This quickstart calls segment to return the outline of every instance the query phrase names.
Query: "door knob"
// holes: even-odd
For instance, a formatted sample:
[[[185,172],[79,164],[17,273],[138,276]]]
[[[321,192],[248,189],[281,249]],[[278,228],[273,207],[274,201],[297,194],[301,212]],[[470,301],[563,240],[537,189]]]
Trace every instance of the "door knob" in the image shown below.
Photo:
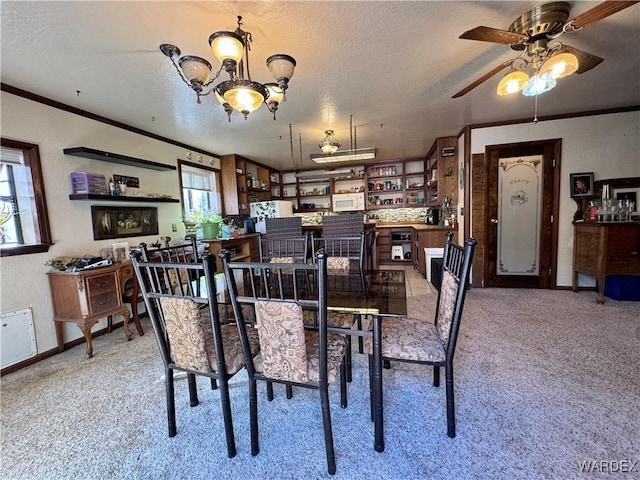
[[[498,219],[493,218],[489,220],[491,221],[489,222],[496,224],[498,223]]]

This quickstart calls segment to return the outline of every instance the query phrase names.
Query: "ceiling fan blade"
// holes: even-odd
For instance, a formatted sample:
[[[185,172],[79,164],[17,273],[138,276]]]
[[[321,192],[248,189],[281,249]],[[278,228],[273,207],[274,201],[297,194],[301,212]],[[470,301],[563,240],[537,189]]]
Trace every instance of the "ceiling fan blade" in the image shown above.
[[[514,44],[522,41],[528,38],[526,35],[508,31],[483,26],[479,26],[463,33],[459,38],[504,44]]]
[[[575,48],[567,45],[563,45],[559,52],[565,52],[570,53],[576,56],[578,60],[579,66],[575,73],[579,73],[577,74],[583,73],[595,67],[601,63],[604,59],[584,51]]]
[[[633,5],[640,2],[636,1],[627,1],[607,0],[577,16],[568,22],[566,23],[572,23],[573,27],[577,29],[584,27],[590,24],[594,23]]]
[[[512,64],[514,60],[513,59],[505,62],[499,65],[492,70],[476,80],[466,87],[451,97],[454,98],[458,98],[464,95],[484,82],[495,75],[503,69],[508,67]]]

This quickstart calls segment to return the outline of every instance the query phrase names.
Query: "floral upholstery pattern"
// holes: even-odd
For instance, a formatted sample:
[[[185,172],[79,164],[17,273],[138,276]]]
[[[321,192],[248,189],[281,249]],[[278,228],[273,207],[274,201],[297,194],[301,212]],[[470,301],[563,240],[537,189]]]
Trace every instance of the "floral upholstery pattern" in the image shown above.
[[[354,315],[350,314],[333,312],[328,312],[327,321],[328,319],[328,326],[342,328],[353,328],[355,320]],[[318,327],[317,311],[311,310],[303,310],[303,321],[305,326]]]
[[[216,352],[211,322],[208,309],[202,309],[199,304],[185,298],[174,298],[162,297],[160,301],[166,325],[167,334],[171,348],[171,356],[177,366],[188,369],[205,373],[217,371]],[[225,365],[228,374],[234,374],[245,365],[238,331],[235,324],[221,325]],[[253,355],[257,354],[259,349],[258,333],[253,329],[248,327],[247,331],[251,350]]]
[[[438,317],[436,320],[436,327],[439,335],[444,346],[448,344],[455,308],[457,294],[459,286],[458,282],[452,274],[445,270],[442,277]]]
[[[354,314],[341,313],[333,312],[328,312],[328,325],[332,327],[345,328],[353,328],[355,322],[355,318]]]
[[[171,268],[167,270],[170,283],[172,287],[176,288],[179,284],[177,280],[176,269]],[[183,269],[178,269],[178,275],[180,279],[180,283],[184,285],[185,284],[189,283],[188,273],[186,269],[182,268]]]
[[[305,326],[317,327],[318,325],[317,316],[317,312],[313,310],[309,310],[307,309],[302,311],[303,317],[303,322]]]
[[[304,310],[294,302],[266,301],[257,301],[256,306],[261,353],[254,360],[254,366],[256,370],[271,378],[296,382],[319,381],[320,364],[319,335],[318,331],[304,331],[303,318],[308,311],[307,320],[315,321],[315,311]],[[340,366],[346,351],[346,336],[338,334],[328,334],[327,341],[327,360],[328,382],[332,383],[336,380]]]
[[[429,362],[444,362],[446,358],[445,349],[434,324],[423,319],[408,318],[395,321],[391,319],[382,323],[382,357]],[[369,354],[373,353],[371,338],[367,337],[364,341],[365,352]],[[363,324],[363,328],[370,328],[370,320],[366,320]]]
[[[348,257],[327,257],[327,270],[329,275],[348,275],[350,270],[350,261]]]
[[[295,263],[295,259],[292,257],[275,257],[271,258],[270,263],[287,263],[291,264]],[[293,269],[283,269],[281,270],[283,274],[291,274],[293,273]]]
[[[302,309],[297,303],[291,302],[265,301],[258,301],[255,305],[261,353],[262,369],[264,375],[274,379],[304,383],[309,380]]]
[[[273,257],[272,259],[271,257],[270,263],[295,263],[293,257]]]
[[[328,334],[327,339],[327,379],[329,384],[335,382],[346,351],[346,336],[337,334]],[[307,339],[306,343],[308,359],[308,375],[310,380],[315,381],[320,381],[320,363],[319,334],[317,331],[307,332]]]

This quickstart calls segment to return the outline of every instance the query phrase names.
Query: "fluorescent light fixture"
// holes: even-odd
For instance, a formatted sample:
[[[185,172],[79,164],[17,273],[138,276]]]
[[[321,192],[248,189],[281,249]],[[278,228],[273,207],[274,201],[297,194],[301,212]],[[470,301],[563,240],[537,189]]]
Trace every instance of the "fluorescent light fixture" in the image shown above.
[[[310,158],[313,162],[318,163],[343,162],[348,161],[359,161],[375,159],[375,148],[366,148],[364,149],[342,151],[338,151],[333,154],[310,154]]]
[[[354,170],[350,168],[342,168],[338,169],[312,170],[298,172],[294,175],[300,180],[317,179],[354,176],[355,174]]]

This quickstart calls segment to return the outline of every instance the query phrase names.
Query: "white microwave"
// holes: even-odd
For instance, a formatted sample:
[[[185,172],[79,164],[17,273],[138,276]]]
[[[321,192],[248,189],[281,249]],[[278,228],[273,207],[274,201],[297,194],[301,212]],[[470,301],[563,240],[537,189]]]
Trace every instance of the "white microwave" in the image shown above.
[[[365,210],[365,195],[363,191],[358,193],[352,193],[336,194],[332,195],[332,206],[334,212],[359,211]]]

